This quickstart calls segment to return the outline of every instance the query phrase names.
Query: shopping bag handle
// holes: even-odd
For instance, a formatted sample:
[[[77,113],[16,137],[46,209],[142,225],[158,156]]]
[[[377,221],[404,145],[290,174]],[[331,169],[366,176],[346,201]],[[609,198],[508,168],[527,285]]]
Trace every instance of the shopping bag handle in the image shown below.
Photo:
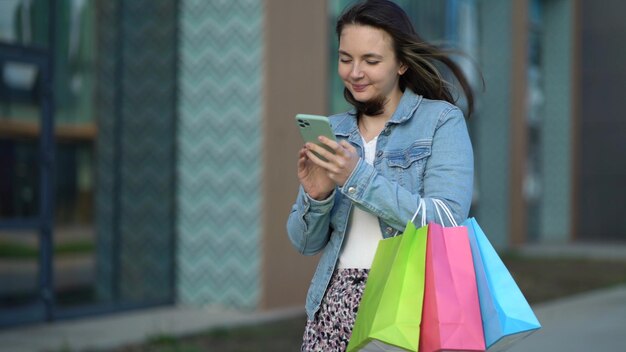
[[[412,222],[415,226],[415,220],[420,210],[422,210],[421,223],[421,227],[427,226],[426,225],[426,218],[425,216],[426,212],[426,208],[425,201],[421,198],[418,207],[411,220],[411,224]],[[396,230],[392,237],[394,237],[401,233],[399,232],[401,231]]]
[[[444,223],[440,212],[440,207],[450,222],[454,227],[458,227],[458,225],[453,216],[449,208],[448,207],[442,200],[433,198],[432,200],[434,204],[435,208],[436,211],[442,225],[444,227]]]
[[[420,199],[418,207],[411,220],[412,223],[415,224],[415,220],[420,210],[422,210],[421,225],[422,227],[426,225],[426,216],[425,218],[426,210],[426,205],[424,200],[422,199]]]

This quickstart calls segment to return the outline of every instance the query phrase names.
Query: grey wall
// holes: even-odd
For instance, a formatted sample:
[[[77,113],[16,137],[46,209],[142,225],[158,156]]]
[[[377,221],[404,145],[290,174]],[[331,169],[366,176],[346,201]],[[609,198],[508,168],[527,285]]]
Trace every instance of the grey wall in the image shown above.
[[[596,1],[585,0],[581,2],[582,67],[581,88],[581,119],[577,143],[580,151],[578,190],[579,188],[577,221],[578,227],[578,238],[584,240],[626,240],[626,169],[625,155],[626,150],[626,121],[624,104],[626,100],[626,22],[623,17],[626,12],[626,2],[619,0]]]

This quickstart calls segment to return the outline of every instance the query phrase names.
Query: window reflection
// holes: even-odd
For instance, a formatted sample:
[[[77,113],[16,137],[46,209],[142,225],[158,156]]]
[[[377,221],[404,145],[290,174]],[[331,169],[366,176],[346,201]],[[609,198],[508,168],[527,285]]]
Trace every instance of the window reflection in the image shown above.
[[[62,305],[84,304],[93,299],[95,243],[94,218],[94,145],[97,132],[94,104],[95,54],[95,2],[86,0],[57,0],[55,8],[51,9],[49,0],[0,0],[0,220],[32,218],[36,219],[40,216],[41,114],[40,74],[35,66],[22,62],[19,58],[2,60],[2,45],[8,45],[47,50],[53,62],[53,80],[55,155],[54,176],[54,266],[57,301]],[[15,279],[25,284],[10,292],[0,291],[0,301],[9,304],[29,292],[36,292],[39,250],[38,231],[26,232],[15,230],[5,230],[0,233],[0,283]],[[50,48],[49,18],[54,18],[55,28],[54,46]]]
[[[90,200],[93,193],[93,144],[96,134],[93,97],[94,77],[94,2],[85,0],[57,0],[55,9],[56,27],[55,46],[50,52],[55,63],[53,88],[55,105],[55,137],[58,142],[56,157],[56,212],[58,225],[92,223],[92,206]],[[0,218],[36,215],[38,149],[37,145],[40,133],[39,76],[35,66],[15,61],[0,61],[0,154],[2,205],[0,209]],[[1,0],[0,5],[0,42],[27,46],[40,47],[48,41],[48,24],[49,0]]]

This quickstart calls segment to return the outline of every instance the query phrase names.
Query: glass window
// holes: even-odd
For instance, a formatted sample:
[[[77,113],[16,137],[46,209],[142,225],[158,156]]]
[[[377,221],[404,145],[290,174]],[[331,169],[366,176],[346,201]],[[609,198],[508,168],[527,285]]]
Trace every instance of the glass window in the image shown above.
[[[85,200],[92,198],[93,160],[93,144],[96,134],[94,106],[94,65],[95,45],[93,24],[94,20],[94,2],[83,0],[59,0],[55,9],[56,27],[55,46],[50,52],[55,62],[53,88],[55,107],[55,137],[59,144],[56,157],[57,213],[57,223],[61,225],[91,222],[92,205]],[[2,166],[0,186],[4,201],[0,208],[0,217],[32,216],[36,214],[38,149],[38,141],[40,133],[39,76],[36,67],[21,62],[5,61],[0,63],[0,162]],[[48,1],[2,0],[0,4],[0,42],[36,47],[47,43]]]
[[[48,42],[49,8],[49,0],[0,0],[0,42],[11,44],[17,44],[25,46],[46,47]]]
[[[95,2],[87,0],[57,0],[54,13],[50,13],[49,0],[0,0],[0,45],[45,49],[54,63],[52,89],[55,109],[54,113],[55,161],[53,178],[55,190],[54,205],[54,287],[58,306],[79,305],[95,300],[95,244],[94,213],[94,146],[96,130],[94,103],[95,55]],[[20,57],[0,61],[0,221],[27,218],[38,219],[40,215],[41,119],[41,76],[36,67],[20,61]],[[24,284],[11,291],[0,290],[0,303],[12,304],[21,300],[32,301],[32,294],[38,293],[38,259],[40,248],[37,228],[32,231],[4,230],[0,233],[0,283],[10,279]],[[54,18],[55,27],[54,46],[49,49],[49,18]]]

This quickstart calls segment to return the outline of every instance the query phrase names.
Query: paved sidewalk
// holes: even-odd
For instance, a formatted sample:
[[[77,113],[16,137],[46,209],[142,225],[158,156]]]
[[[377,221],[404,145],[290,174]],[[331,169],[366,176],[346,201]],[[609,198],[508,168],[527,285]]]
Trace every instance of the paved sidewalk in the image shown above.
[[[58,351],[80,351],[91,348],[109,348],[142,341],[147,338],[165,334],[174,336],[199,332],[210,328],[263,323],[303,315],[303,308],[297,308],[270,312],[252,313],[214,309],[199,309],[179,307],[167,307],[142,311],[117,314],[100,317],[42,325],[30,326],[0,331],[0,351],[23,352]],[[548,351],[552,352],[571,351],[626,351],[626,284],[615,287],[591,292],[537,305],[535,311],[543,326],[541,330],[521,341],[512,348],[510,352],[535,351]]]
[[[160,336],[179,336],[197,333],[213,328],[260,324],[304,315],[303,307],[254,313],[214,308],[175,307],[175,306],[112,314],[104,316],[56,322],[52,324],[41,324],[14,328],[0,331],[0,352],[62,352],[70,351],[74,352],[92,349],[108,349],[134,343],[144,342],[148,338]]]
[[[591,351],[626,351],[626,284],[616,287],[570,297],[536,307],[535,311],[542,325],[542,329],[526,338],[509,350],[511,352],[534,351],[566,352]]]

